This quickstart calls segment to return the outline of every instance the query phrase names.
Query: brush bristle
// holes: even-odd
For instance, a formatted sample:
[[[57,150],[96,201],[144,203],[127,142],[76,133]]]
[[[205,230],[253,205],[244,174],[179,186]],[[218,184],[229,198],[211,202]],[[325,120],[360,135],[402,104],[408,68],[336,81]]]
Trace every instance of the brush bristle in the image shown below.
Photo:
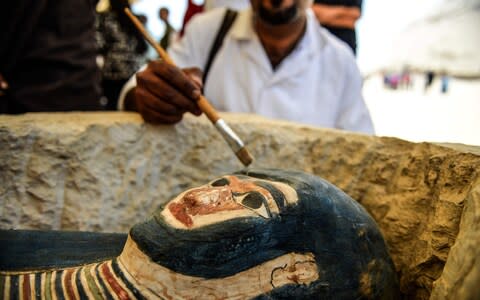
[[[248,166],[249,165],[253,162],[253,158],[246,148],[244,147],[243,146],[240,150],[235,153],[236,155],[243,164],[244,166]]]

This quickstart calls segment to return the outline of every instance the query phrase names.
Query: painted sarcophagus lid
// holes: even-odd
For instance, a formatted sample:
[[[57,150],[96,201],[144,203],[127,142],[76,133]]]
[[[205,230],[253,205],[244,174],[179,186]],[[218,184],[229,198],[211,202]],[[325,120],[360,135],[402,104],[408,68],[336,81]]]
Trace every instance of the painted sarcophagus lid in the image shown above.
[[[398,299],[398,285],[395,270],[383,237],[374,221],[361,205],[324,179],[301,172],[269,169],[253,169],[242,171],[215,179],[202,186],[187,190],[165,204],[146,221],[133,226],[128,235],[105,235],[89,233],[70,233],[62,238],[70,239],[62,251],[50,246],[49,254],[56,254],[57,263],[46,255],[31,260],[31,267],[26,263],[16,263],[5,258],[1,259],[0,294],[7,298],[31,298],[43,295],[60,298],[97,299],[319,299]],[[1,240],[20,249],[21,242],[9,243],[15,239],[11,232],[3,232]],[[24,249],[25,258],[39,250],[31,241],[31,252]],[[69,257],[68,252],[84,251]],[[2,250],[2,256],[9,256],[8,250]],[[16,255],[14,260],[21,261]]]

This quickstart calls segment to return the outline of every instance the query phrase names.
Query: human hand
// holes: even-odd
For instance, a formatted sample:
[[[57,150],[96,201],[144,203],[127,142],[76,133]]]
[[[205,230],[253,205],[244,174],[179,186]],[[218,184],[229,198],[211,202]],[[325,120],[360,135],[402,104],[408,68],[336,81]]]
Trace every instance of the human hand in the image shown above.
[[[187,111],[198,116],[202,113],[196,102],[200,95],[203,84],[202,81],[202,72],[197,68],[180,69],[163,61],[157,60],[149,63],[145,70],[136,74],[137,86],[130,95],[126,98],[126,109],[138,111],[146,122],[158,124],[171,124],[179,122]]]

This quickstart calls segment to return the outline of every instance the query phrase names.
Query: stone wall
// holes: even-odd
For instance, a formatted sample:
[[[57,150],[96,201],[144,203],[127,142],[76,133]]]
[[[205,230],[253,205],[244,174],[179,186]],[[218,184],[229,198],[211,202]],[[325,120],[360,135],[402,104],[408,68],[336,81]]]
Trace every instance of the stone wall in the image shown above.
[[[0,116],[0,228],[82,230],[112,232],[126,232],[132,224],[144,219],[160,205],[186,188],[205,183],[210,179],[243,167],[210,123],[204,118],[186,117],[184,121],[174,126],[154,126],[145,124],[138,115],[130,113],[68,113],[64,114],[29,114],[21,116]],[[244,141],[255,158],[253,166],[303,170],[321,176],[335,184],[367,208],[378,223],[386,239],[400,278],[402,292],[409,299],[468,299],[477,298],[476,286],[480,280],[480,223],[480,149],[476,147],[453,148],[427,143],[412,143],[392,138],[373,137],[334,130],[319,129],[244,115],[225,114],[226,119]]]

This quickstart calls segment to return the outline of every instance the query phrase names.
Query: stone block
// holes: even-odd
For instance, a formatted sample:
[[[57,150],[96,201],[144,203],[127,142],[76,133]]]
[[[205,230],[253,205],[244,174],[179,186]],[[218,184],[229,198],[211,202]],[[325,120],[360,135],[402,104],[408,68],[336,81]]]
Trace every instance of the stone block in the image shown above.
[[[107,113],[76,113],[30,114],[19,116],[0,116],[0,228],[5,229],[34,229],[79,230],[105,232],[125,232],[134,224],[148,217],[154,210],[186,188],[206,183],[210,179],[244,168],[206,117],[197,118],[186,115],[182,122],[173,126],[156,126],[145,124],[136,113]],[[480,266],[478,245],[480,241],[480,151],[478,147],[409,142],[393,138],[369,136],[336,130],[316,128],[249,115],[223,114],[226,120],[246,144],[255,159],[253,166],[301,170],[323,177],[342,189],[365,207],[378,223],[385,237],[399,276],[402,293],[409,299],[479,299],[475,284],[480,282]]]

